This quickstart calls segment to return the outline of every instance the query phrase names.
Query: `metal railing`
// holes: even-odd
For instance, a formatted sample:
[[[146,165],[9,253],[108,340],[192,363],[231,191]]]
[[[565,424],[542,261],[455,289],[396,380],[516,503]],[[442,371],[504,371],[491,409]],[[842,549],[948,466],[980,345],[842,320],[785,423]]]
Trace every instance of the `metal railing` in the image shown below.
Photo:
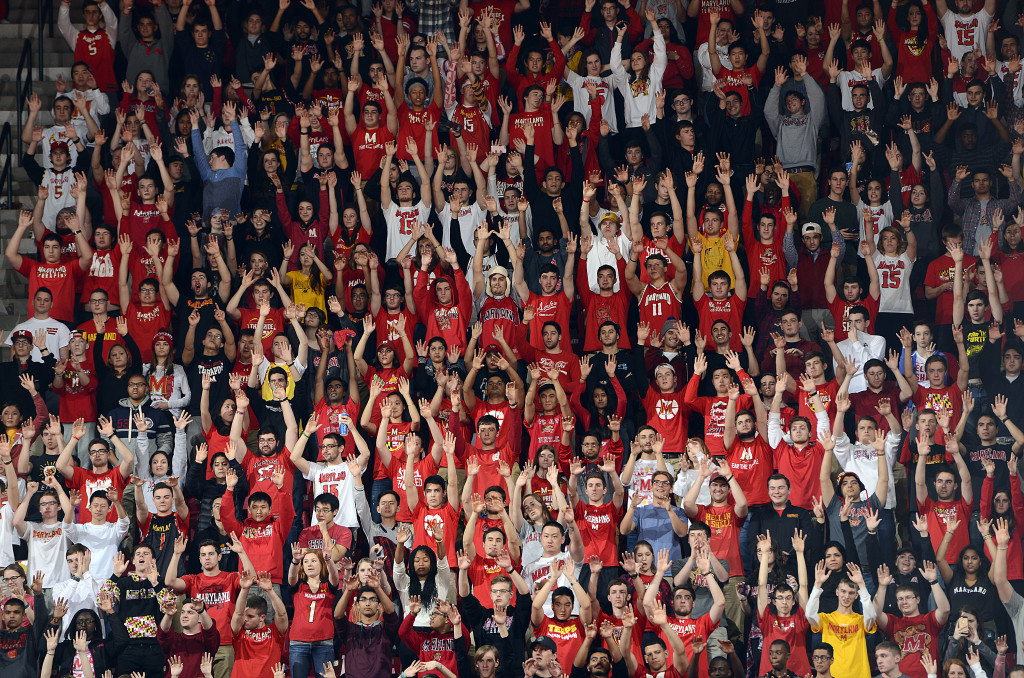
[[[22,140],[23,122],[23,116],[26,99],[32,91],[32,66],[31,62],[32,52],[32,45],[31,40],[26,38],[23,44],[23,48],[19,60],[16,75],[15,105],[17,110],[18,158],[24,153]],[[7,166],[11,167],[11,146],[8,146]],[[38,41],[42,44],[42,38]]]
[[[5,166],[0,173],[0,186],[4,191],[6,195],[6,209],[13,209],[13,167],[11,126],[10,122],[5,122],[0,133],[0,152],[4,153],[6,160]]]
[[[48,37],[53,38],[55,17],[53,0],[38,0],[38,78],[41,82],[44,78],[44,63],[45,43],[44,38],[44,27],[48,27]]]

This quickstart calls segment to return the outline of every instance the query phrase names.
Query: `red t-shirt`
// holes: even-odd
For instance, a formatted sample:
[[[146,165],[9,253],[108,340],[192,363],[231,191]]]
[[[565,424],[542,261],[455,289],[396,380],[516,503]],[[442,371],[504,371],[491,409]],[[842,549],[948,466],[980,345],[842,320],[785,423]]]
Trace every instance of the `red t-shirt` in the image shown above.
[[[569,330],[570,326],[570,314],[572,302],[561,290],[550,296],[531,294],[528,301],[524,303],[524,307],[534,307],[535,315],[530,324],[530,345],[539,351],[545,351],[542,334],[543,324],[550,321],[558,322],[564,337]]]
[[[419,157],[423,158],[426,139],[426,129],[425,124],[428,119],[433,120],[435,124],[442,118],[442,112],[436,103],[432,102],[423,111],[413,111],[404,100],[398,107],[399,128],[396,155],[399,160],[413,161],[406,149],[409,138],[414,138],[417,144]],[[430,139],[431,149],[435,149],[438,145],[437,130],[436,125]]]
[[[774,458],[772,450],[761,436],[757,435],[751,442],[744,442],[737,439],[725,456],[738,482],[751,506],[767,503],[771,500],[767,493],[767,482],[774,470]]]
[[[790,501],[793,505],[812,510],[813,506],[813,498],[821,498],[820,473],[824,452],[823,446],[816,442],[810,442],[802,450],[783,441],[773,450],[776,469],[791,481]]]
[[[961,389],[955,384],[939,388],[933,388],[924,383],[917,390],[911,398],[917,410],[930,409],[937,411],[944,409],[950,413],[950,427],[953,431],[958,424],[963,411],[963,397]],[[936,433],[936,444],[944,444],[944,434],[940,428]]]
[[[693,655],[691,644],[692,638],[698,635],[707,640],[712,632],[718,627],[718,623],[713,623],[709,615],[706,614],[696,619],[674,617],[670,615],[668,619],[668,624],[679,636],[683,640],[687,655],[687,661],[691,660]],[[700,658],[699,675],[703,678],[708,678],[706,652]],[[658,628],[656,632],[666,644],[669,656],[667,664],[672,665],[673,657],[671,646],[667,641],[662,630]]]
[[[405,466],[407,462],[407,456],[402,452],[393,456],[391,463],[388,467],[386,477],[391,479],[393,488],[402,498],[396,518],[400,522],[412,522],[414,516],[409,511],[406,493]],[[437,473],[438,468],[432,456],[429,454],[414,464],[414,482],[418,495],[421,506],[425,501],[422,493],[423,483],[426,478]]]
[[[78,298],[76,287],[84,274],[77,260],[51,264],[34,260],[23,256],[21,265],[17,270],[29,280],[28,298],[33,299],[39,287],[46,287],[52,292],[53,304],[50,313],[51,318],[63,321],[73,321],[75,316],[75,303]]]
[[[696,520],[706,523],[711,529],[710,547],[716,557],[729,563],[729,570],[730,576],[743,576],[744,570],[740,551],[739,534],[745,519],[737,516],[732,502],[724,506],[702,505],[698,504]],[[735,475],[736,468],[732,467]]]
[[[890,428],[887,418],[881,416],[875,408],[881,400],[888,399],[898,419],[901,408],[900,393],[898,386],[893,382],[888,381],[883,383],[881,391],[876,393],[869,388],[861,392],[849,395],[853,406],[855,419],[859,420],[862,416],[870,416],[876,421],[880,434],[887,434]]]
[[[298,539],[299,547],[319,551],[323,551],[323,536],[319,525],[312,525],[304,528],[300,533]],[[328,534],[335,544],[350,549],[352,542],[352,533],[350,529],[332,522],[328,528]]]
[[[381,161],[385,154],[384,146],[386,142],[394,140],[394,136],[387,129],[385,125],[380,125],[376,128],[369,130],[360,123],[351,136],[352,145],[356,168],[364,177],[370,177],[379,169]]]
[[[786,640],[792,649],[787,667],[791,671],[799,676],[813,675],[808,658],[806,639],[809,624],[802,609],[796,605],[789,617],[779,617],[769,605],[759,617],[759,624],[763,637],[762,646],[768,648],[775,640]],[[762,652],[759,675],[766,675],[771,669],[767,652]]]
[[[186,586],[185,594],[190,598],[198,598],[202,600],[211,617],[216,623],[221,638],[220,645],[231,645],[233,638],[230,622],[240,588],[239,574],[235,572],[222,572],[210,577],[204,573],[187,575],[181,577]]]
[[[232,671],[232,675],[244,676],[248,678],[273,678],[273,668],[281,659],[284,639],[274,623],[252,630],[241,629],[233,638],[233,644],[235,657]]]
[[[933,546],[937,551],[946,531],[947,519],[956,517],[962,525],[966,525],[972,513],[971,505],[961,499],[949,502],[934,500],[929,497],[923,503],[918,501],[919,512],[926,514],[929,527],[929,533]],[[958,530],[954,534],[947,550],[947,562],[953,564],[958,561],[960,552],[969,542],[968,530]]]
[[[320,424],[318,431],[318,442],[322,443],[324,436],[331,433],[336,433],[343,436],[346,451],[354,451],[355,448],[351,430],[340,421],[342,413],[348,413],[353,422],[358,422],[360,412],[359,404],[350,399],[345,403],[338,405],[331,405],[327,403],[326,398],[322,398],[316,405],[314,410]],[[318,455],[318,461],[323,461],[322,451]]]
[[[749,74],[751,76],[754,86],[756,87],[761,77],[761,73],[757,66],[752,66],[737,70],[726,67],[724,63],[717,76],[717,82],[721,85],[722,89],[726,94],[734,92],[739,94],[743,102],[742,115],[750,115],[750,103],[747,86],[742,80],[742,76]]]
[[[558,621],[546,615],[541,624],[533,627],[535,637],[547,636],[553,640],[557,649],[556,656],[560,658],[564,657],[571,658],[575,657],[585,637],[585,628],[579,617],[574,617],[564,622]],[[573,660],[560,660],[560,664],[563,661],[571,662]]]
[[[605,566],[616,566],[618,559],[617,539],[618,535],[618,524],[621,519],[622,512],[620,508],[616,508],[611,501],[597,506],[581,501],[574,508],[575,519],[580,528],[581,535],[587,558],[595,555],[599,556]]]
[[[144,362],[151,360],[153,352],[153,338],[160,330],[167,330],[170,326],[170,312],[166,310],[161,302],[148,307],[130,300],[126,309],[122,309],[122,313],[127,319],[129,333],[137,344],[142,358]]]
[[[724,439],[725,415],[728,404],[728,396],[702,396],[691,399],[691,407],[702,414],[705,424],[704,438],[710,453],[714,456],[720,456],[725,454]],[[753,402],[750,396],[746,394],[741,394],[737,402],[736,411],[753,410]],[[692,378],[691,384],[700,380],[699,374]],[[692,391],[688,386],[687,392]]]
[[[119,298],[118,275],[121,257],[121,253],[119,247],[109,250],[94,250],[89,272],[86,271],[79,303],[86,304],[93,291],[98,288],[103,290],[107,293],[109,301],[116,306],[116,302]]]
[[[948,254],[943,254],[931,262],[928,266],[924,282],[926,286],[936,288],[947,282],[952,282],[954,278],[955,263]],[[953,301],[953,293],[951,289],[942,293],[937,297],[935,323],[940,325],[952,323]],[[963,262],[963,273],[965,280],[969,280],[973,275],[973,268],[978,260],[970,255],[964,253]]]
[[[665,440],[665,449],[669,451],[681,451],[685,448],[685,444],[688,436],[688,414],[689,406],[686,402],[685,392],[679,391],[672,393],[658,393],[653,389],[649,388],[643,399],[644,408],[648,415],[648,422]]]
[[[879,300],[869,295],[862,300],[851,302],[846,301],[842,296],[838,294],[829,305],[829,311],[833,318],[835,331],[835,341],[840,342],[847,338],[850,325],[848,316],[851,309],[855,306],[860,305],[867,309],[869,313],[869,320],[868,329],[870,330],[878,312]]]
[[[900,661],[900,671],[910,678],[927,678],[927,673],[921,664],[921,658],[925,652],[934,657],[938,656],[940,640],[942,636],[943,626],[937,623],[935,611],[911,617],[888,616],[888,622],[884,633],[891,640],[899,645],[903,655]]]
[[[283,447],[280,451],[269,456],[263,456],[250,452],[246,454],[241,463],[250,487],[250,494],[259,491],[266,492],[271,498],[272,502],[271,515],[278,518],[281,513],[281,504],[285,501],[292,502],[291,496],[295,467],[290,458],[290,452],[287,447]],[[274,470],[279,462],[285,469],[285,477],[280,491],[272,480]]]
[[[457,567],[456,547],[459,518],[458,512],[446,501],[438,509],[432,509],[428,507],[425,501],[420,501],[412,513],[412,523],[414,531],[414,547],[426,545],[436,552],[437,548],[435,538],[428,534],[426,528],[428,524],[442,526],[445,550],[450,566],[453,570]]]
[[[710,295],[706,294],[695,302],[698,314],[700,331],[705,336],[709,336],[713,323],[722,318],[733,331],[730,343],[730,349],[738,352],[743,350],[741,340],[742,321],[746,302],[741,300],[734,294],[723,300],[713,300]]]
[[[550,445],[556,448],[561,439],[562,427],[561,412],[557,409],[555,414],[547,415],[538,413],[534,417],[533,423],[528,427],[530,442],[528,457],[529,461],[534,462],[537,451],[541,445]]]
[[[271,360],[273,356],[272,347],[274,335],[285,330],[286,322],[282,309],[272,307],[264,321],[261,340],[264,353]],[[258,308],[239,308],[240,315],[239,324],[239,329],[256,329],[260,314]]]
[[[464,453],[461,458],[464,462],[469,458],[475,456],[480,465],[480,471],[475,477],[473,486],[474,492],[483,495],[487,488],[496,485],[502,487],[506,485],[504,477],[499,474],[499,462],[505,461],[510,468],[518,462],[518,455],[510,445],[505,445],[489,450],[483,450],[472,445],[467,444],[464,449]]]
[[[78,520],[79,524],[85,524],[91,522],[91,511],[87,508],[93,493],[99,490],[106,490],[112,486],[118,490],[119,496],[123,496],[126,481],[122,475],[118,466],[110,468],[101,475],[92,470],[86,470],[76,466],[73,470],[73,474],[68,483],[68,488],[78,490],[82,498],[79,508]],[[118,519],[116,511],[112,510],[107,515],[107,522],[116,523]]]

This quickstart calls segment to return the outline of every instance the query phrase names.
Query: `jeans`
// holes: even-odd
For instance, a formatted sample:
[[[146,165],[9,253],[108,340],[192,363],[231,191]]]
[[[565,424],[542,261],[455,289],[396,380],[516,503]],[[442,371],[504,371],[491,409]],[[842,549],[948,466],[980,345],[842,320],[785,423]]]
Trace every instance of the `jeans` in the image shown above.
[[[296,678],[306,678],[309,674],[311,666],[318,678],[323,678],[324,674],[323,668],[325,664],[332,664],[335,658],[332,639],[323,641],[307,642],[291,641],[289,648],[290,674]]]

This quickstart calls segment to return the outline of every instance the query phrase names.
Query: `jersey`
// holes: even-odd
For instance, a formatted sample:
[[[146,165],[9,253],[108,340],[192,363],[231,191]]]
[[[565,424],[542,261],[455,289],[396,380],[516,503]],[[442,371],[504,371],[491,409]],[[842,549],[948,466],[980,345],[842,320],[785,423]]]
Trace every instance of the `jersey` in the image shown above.
[[[646,284],[638,301],[640,318],[640,322],[649,324],[651,333],[660,335],[665,321],[670,318],[681,318],[682,302],[670,282],[664,282],[660,285]]]
[[[993,17],[984,10],[979,11],[965,17],[950,9],[940,18],[944,32],[950,56],[959,60],[967,53],[971,52],[976,48],[980,49],[982,54],[986,54],[986,37],[989,25]]]
[[[311,496],[316,497],[324,493],[333,495],[339,499],[340,509],[335,517],[334,522],[339,525],[352,528],[359,527],[358,519],[355,508],[355,494],[354,479],[350,475],[348,465],[344,463],[333,465],[328,465],[310,461],[308,472],[303,475],[305,479],[313,482],[314,490]],[[311,524],[316,525],[317,521],[314,513]]]
[[[95,79],[97,87],[103,92],[111,92],[116,91],[117,81],[114,70],[115,52],[108,33],[104,28],[95,31],[79,30],[74,48],[74,55],[75,61],[85,62],[89,67]]]
[[[387,238],[386,259],[395,259],[411,236],[413,227],[418,222],[426,223],[429,215],[429,208],[421,201],[411,206],[400,206],[393,199],[389,206],[383,210],[387,232]]]

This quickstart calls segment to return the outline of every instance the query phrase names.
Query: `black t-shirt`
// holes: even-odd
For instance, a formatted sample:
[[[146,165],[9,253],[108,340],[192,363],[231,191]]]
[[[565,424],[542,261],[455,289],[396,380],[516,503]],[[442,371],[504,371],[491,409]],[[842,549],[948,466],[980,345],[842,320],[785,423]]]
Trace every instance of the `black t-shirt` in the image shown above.
[[[982,464],[982,459],[989,459],[995,462],[994,491],[1009,490],[1009,476],[1007,463],[1012,453],[1012,445],[995,443],[991,445],[982,445],[975,436],[965,436],[965,445],[967,452],[964,458],[970,472],[973,493],[976,502],[980,501],[983,484],[986,474],[985,470]]]
[[[59,454],[44,454],[32,457],[32,465],[29,476],[29,481],[39,483],[39,490],[31,497],[30,506],[26,515],[26,521],[33,522],[41,522],[42,518],[38,510],[38,503],[41,492],[46,489],[43,484],[43,480],[48,477],[55,477],[60,485],[67,491],[67,485],[63,474],[57,470],[56,465]]]
[[[202,352],[202,343],[208,330],[212,328],[219,328],[219,324],[215,319],[214,314],[217,307],[223,310],[226,306],[216,293],[205,299],[197,300],[190,288],[180,292],[178,302],[175,308],[175,313],[178,319],[178,326],[175,334],[175,338],[180,338],[176,343],[176,352],[179,357],[184,346],[184,339],[189,328],[188,318],[195,309],[199,312],[200,320],[195,330],[193,347],[197,355]]]
[[[173,554],[174,540],[181,534],[178,528],[176,512],[172,513],[166,516],[161,516],[155,513],[150,513],[150,520],[148,530],[139,543],[148,545],[152,548],[162,581],[166,574],[169,563]],[[176,575],[181,577],[185,572],[183,560],[179,559]]]
[[[202,391],[202,374],[209,374],[214,380],[210,388],[209,410],[212,415],[218,412],[220,405],[230,394],[229,377],[233,364],[222,350],[214,356],[208,356],[197,352],[189,365],[184,368],[188,382],[194,396],[189,403],[188,412],[194,416],[199,416]]]
[[[970,368],[969,379],[981,379],[979,358],[988,340],[989,323],[973,323],[966,316],[962,324],[964,344]]]

